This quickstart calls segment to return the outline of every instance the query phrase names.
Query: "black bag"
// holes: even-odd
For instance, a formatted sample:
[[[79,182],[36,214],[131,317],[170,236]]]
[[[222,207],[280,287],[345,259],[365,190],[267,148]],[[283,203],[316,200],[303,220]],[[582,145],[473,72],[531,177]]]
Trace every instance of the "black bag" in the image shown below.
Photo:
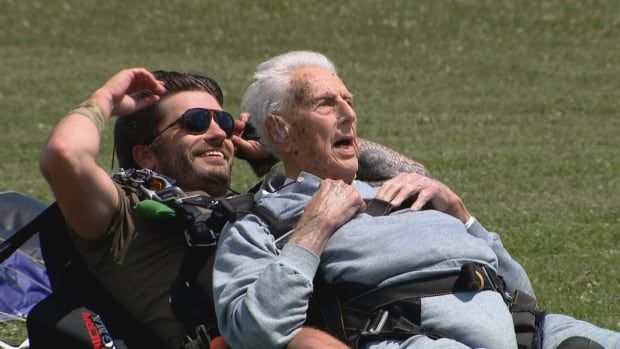
[[[15,211],[14,218],[17,231],[0,245],[0,261],[5,260],[33,236],[38,233],[42,255],[51,284],[52,294],[36,305],[27,316],[27,328],[31,348],[65,347],[70,348],[104,348],[106,343],[116,348],[135,347],[161,347],[162,343],[155,343],[153,337],[141,323],[111,297],[97,279],[88,269],[84,261],[75,248],[69,236],[64,219],[56,203],[42,211],[42,207],[22,207],[22,201],[36,201],[18,193],[8,199],[16,202],[4,202]],[[24,217],[33,217],[37,212],[42,212],[28,222]]]

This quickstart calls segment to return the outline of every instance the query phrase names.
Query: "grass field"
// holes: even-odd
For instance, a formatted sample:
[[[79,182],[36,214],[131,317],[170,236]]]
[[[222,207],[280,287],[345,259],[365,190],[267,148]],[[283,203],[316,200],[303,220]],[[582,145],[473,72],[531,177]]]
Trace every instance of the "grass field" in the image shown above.
[[[53,198],[38,170],[38,156],[47,135],[61,116],[121,68],[133,66],[205,73],[217,79],[224,87],[226,109],[238,114],[240,99],[256,64],[269,57],[293,49],[310,49],[325,52],[339,67],[341,75],[355,96],[360,135],[392,147],[424,163],[434,175],[459,193],[475,216],[489,229],[499,232],[507,249],[528,271],[543,309],[575,316],[618,331],[620,327],[620,115],[620,1],[260,1],[36,1],[0,0],[0,191],[17,190],[50,204]],[[240,160],[232,186],[241,190],[257,180]],[[23,326],[1,326],[0,335],[4,341],[23,338]],[[112,146],[110,130],[105,133],[100,162],[108,168]]]

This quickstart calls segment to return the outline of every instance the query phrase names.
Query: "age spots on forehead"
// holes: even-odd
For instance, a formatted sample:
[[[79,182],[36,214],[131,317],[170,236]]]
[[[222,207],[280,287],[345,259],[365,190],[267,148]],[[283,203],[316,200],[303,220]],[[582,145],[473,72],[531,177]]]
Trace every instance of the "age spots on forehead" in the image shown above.
[[[310,82],[308,78],[308,74],[305,74],[291,81],[291,92],[293,99],[295,105],[301,105],[307,102],[308,97],[310,96],[311,86]]]
[[[299,106],[311,104],[315,94],[319,94],[325,91],[334,89],[335,79],[339,80],[337,74],[318,67],[307,67],[298,69],[291,74],[291,81],[290,92],[295,105]]]

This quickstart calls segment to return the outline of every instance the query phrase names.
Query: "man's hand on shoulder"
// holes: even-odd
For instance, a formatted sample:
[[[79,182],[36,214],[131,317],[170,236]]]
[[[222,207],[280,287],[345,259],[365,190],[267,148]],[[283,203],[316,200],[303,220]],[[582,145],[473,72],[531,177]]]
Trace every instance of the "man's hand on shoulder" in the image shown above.
[[[381,186],[377,194],[376,198],[388,202],[394,207],[399,207],[408,199],[414,199],[410,209],[414,211],[419,211],[428,203],[436,210],[449,214],[466,223],[471,216],[460,197],[454,193],[451,189],[442,183],[432,178],[414,173],[401,173],[395,177],[384,182]]]

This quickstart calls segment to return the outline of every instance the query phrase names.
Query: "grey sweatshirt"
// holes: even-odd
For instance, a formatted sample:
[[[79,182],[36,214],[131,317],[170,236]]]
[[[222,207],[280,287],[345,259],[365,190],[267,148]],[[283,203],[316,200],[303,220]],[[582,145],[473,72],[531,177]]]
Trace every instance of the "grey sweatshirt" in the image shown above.
[[[449,215],[433,210],[414,212],[407,209],[394,212],[387,216],[375,217],[362,213],[355,216],[333,234],[321,257],[300,246],[288,243],[279,251],[266,225],[256,216],[247,214],[225,227],[218,246],[213,279],[215,304],[220,330],[231,346],[237,348],[283,348],[294,336],[304,323],[315,272],[320,268],[328,282],[346,281],[381,286],[417,279],[430,275],[459,270],[462,265],[469,262],[486,264],[503,276],[510,290],[519,289],[533,295],[531,284],[523,268],[509,256],[497,234],[487,232],[477,221],[467,229],[461,221]],[[318,188],[322,179],[303,172],[298,179],[274,193],[262,191],[256,194],[257,203],[284,219],[300,214]],[[365,199],[374,197],[378,189],[354,180],[353,185]]]

